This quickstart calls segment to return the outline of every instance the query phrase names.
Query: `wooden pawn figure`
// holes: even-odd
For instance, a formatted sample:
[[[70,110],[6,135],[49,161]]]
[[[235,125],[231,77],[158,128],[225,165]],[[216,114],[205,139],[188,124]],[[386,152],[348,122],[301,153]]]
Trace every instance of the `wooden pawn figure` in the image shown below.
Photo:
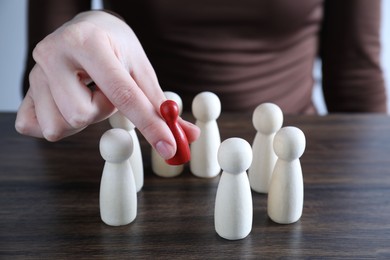
[[[175,140],[176,144],[176,151],[175,155],[171,158],[166,160],[167,163],[171,165],[181,165],[186,163],[190,161],[191,157],[190,148],[188,140],[186,134],[181,126],[178,121],[179,115],[179,108],[176,102],[172,100],[165,100],[160,106],[160,114],[167,124]]]
[[[216,120],[220,116],[221,110],[221,103],[217,95],[211,92],[202,92],[196,95],[192,103],[192,112],[196,120],[196,125],[200,128],[201,132],[199,138],[191,144],[191,152],[190,171],[196,176],[206,178],[216,177],[220,173],[221,169],[218,163],[217,155],[219,147],[221,143],[219,128]]]
[[[242,138],[229,138],[220,145],[218,152],[218,160],[223,171],[218,185],[215,204],[215,211],[214,215],[215,229],[219,236],[229,240],[236,240],[245,238],[251,232],[253,217],[253,205],[250,185],[246,171],[249,167],[252,161],[252,153],[250,144]]]
[[[141,190],[144,184],[144,173],[142,153],[140,143],[135,129],[135,125],[128,119],[119,111],[118,111],[109,118],[110,125],[114,128],[120,128],[125,130],[129,132],[132,137],[133,143],[133,152],[130,158],[129,157],[130,164],[132,168],[135,180],[137,193]]]
[[[129,224],[136,218],[137,212],[137,195],[134,177],[130,164],[129,159],[133,151],[133,143],[132,138],[128,131],[122,129],[116,128],[106,131],[101,137],[99,146],[101,155],[105,162],[100,185],[100,192],[99,199],[100,213],[102,221],[108,225],[115,226],[119,226]]]
[[[304,133],[299,129],[295,127],[285,127],[279,130],[275,136],[273,145],[275,152],[278,157],[272,176],[268,196],[268,202],[267,209],[269,217],[276,223],[285,224],[293,223],[299,220],[302,214],[303,209],[304,191],[302,171],[300,161],[299,159],[304,152],[306,144]]]
[[[161,177],[165,177],[168,178],[177,176],[181,174],[184,168],[184,165],[171,165],[167,163],[166,162],[156,151],[155,149],[152,149],[151,154],[151,161],[152,171],[157,175]],[[169,91],[165,91],[164,93],[166,98],[169,100],[172,100],[176,102],[179,108],[179,115],[183,114],[182,113],[183,105],[181,97],[177,94],[173,92]]]
[[[276,104],[270,103],[262,103],[254,110],[252,120],[254,127],[257,131],[252,146],[253,156],[253,160],[248,172],[249,179],[252,190],[261,193],[268,193],[269,185],[271,177],[277,158],[274,152],[273,145],[273,140],[276,132],[282,127],[283,121],[283,114],[281,109]]]

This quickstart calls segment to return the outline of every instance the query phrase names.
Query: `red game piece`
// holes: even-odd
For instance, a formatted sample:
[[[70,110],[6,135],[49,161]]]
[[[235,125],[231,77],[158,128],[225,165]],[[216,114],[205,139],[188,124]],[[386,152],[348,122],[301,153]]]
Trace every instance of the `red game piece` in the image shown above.
[[[171,165],[180,165],[185,163],[190,160],[190,150],[188,141],[187,137],[185,133],[177,121],[179,114],[179,108],[177,104],[172,100],[167,100],[161,104],[160,108],[160,112],[162,116],[171,130],[176,142],[177,148],[176,154],[170,159],[166,160],[167,163]]]

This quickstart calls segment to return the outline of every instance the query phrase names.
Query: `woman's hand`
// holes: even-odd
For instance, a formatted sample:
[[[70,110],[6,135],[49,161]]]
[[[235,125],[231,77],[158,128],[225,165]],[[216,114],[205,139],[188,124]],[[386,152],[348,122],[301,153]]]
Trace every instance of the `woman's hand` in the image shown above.
[[[165,99],[154,71],[140,43],[134,33],[128,25],[117,17],[102,11],[89,11],[78,15],[41,41],[33,51],[33,56],[36,63],[29,76],[30,82],[30,88],[19,109],[15,125],[17,131],[23,134],[38,137],[43,137],[50,141],[55,141],[78,132],[89,125],[105,119],[111,115],[118,109],[129,118],[149,142],[160,154],[163,158],[168,159],[175,155],[176,145],[173,135],[159,114],[159,106]],[[196,139],[199,134],[199,129],[191,123],[179,120],[190,142]],[[87,85],[92,81],[97,85],[92,88]]]

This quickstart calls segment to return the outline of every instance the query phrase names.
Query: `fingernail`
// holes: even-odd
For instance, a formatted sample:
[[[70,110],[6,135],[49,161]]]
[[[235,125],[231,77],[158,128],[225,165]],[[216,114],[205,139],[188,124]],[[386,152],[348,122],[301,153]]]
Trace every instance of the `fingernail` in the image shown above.
[[[174,150],[173,146],[164,141],[159,141],[156,145],[156,149],[160,156],[166,160],[172,158],[174,155]]]

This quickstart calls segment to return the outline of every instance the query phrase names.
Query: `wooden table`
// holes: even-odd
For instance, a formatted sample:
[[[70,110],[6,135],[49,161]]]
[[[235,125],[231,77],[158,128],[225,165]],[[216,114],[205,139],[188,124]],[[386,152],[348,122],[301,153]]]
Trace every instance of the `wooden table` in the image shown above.
[[[244,240],[228,241],[220,238],[214,230],[213,213],[218,177],[213,179],[201,179],[193,176],[187,169],[179,177],[167,179],[155,176],[150,169],[150,148],[142,138],[145,166],[145,186],[138,194],[138,214],[134,223],[121,227],[109,227],[100,220],[98,203],[100,179],[104,162],[100,156],[98,148],[99,138],[108,127],[106,122],[91,126],[81,133],[56,143],[22,136],[14,131],[15,114],[1,113],[0,120],[0,259],[43,259],[92,259],[105,258],[109,259],[140,258],[183,259],[291,258],[390,258],[390,117],[378,115],[335,115],[322,117],[310,116],[287,116],[284,125],[293,125],[302,129],[307,137],[307,148],[301,160],[305,186],[305,199],[303,215],[299,222],[289,225],[274,224],[266,215],[266,195],[253,193],[254,219],[252,233]],[[242,137],[251,143],[255,134],[249,114],[223,114],[218,121],[222,139],[234,136]]]

